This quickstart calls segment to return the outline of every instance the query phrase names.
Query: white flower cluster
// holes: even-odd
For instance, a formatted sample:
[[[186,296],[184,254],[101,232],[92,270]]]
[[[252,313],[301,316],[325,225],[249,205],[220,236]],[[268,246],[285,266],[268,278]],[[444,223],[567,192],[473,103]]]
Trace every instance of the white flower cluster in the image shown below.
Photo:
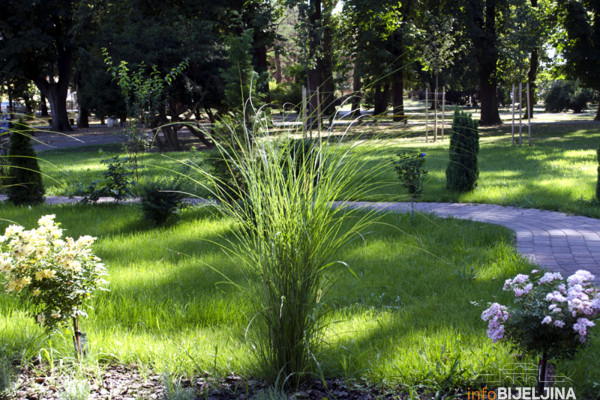
[[[600,291],[592,285],[594,277],[589,271],[581,270],[570,276],[566,281],[559,272],[547,272],[542,275],[538,270],[533,270],[531,275],[519,274],[512,279],[506,279],[503,290],[512,291],[515,297],[515,307],[510,309],[497,303],[493,304],[481,314],[483,320],[488,322],[488,337],[494,342],[504,338],[505,330],[505,324],[511,316],[512,312],[528,312],[536,308],[535,304],[542,304],[543,317],[539,317],[542,325],[552,326],[556,328],[571,328],[582,344],[588,340],[588,328],[596,325],[592,320],[600,315]]]
[[[106,270],[100,259],[93,254],[91,246],[96,239],[90,236],[83,236],[76,240],[69,237],[62,239],[62,230],[54,220],[56,215],[45,215],[38,220],[38,229],[26,230],[21,226],[10,225],[0,237],[0,272],[6,276],[5,290],[9,293],[14,293],[26,299],[36,312],[36,321],[49,329],[73,316],[86,315],[81,308],[83,301],[91,296],[96,289],[103,289],[107,282],[101,278],[106,274]]]

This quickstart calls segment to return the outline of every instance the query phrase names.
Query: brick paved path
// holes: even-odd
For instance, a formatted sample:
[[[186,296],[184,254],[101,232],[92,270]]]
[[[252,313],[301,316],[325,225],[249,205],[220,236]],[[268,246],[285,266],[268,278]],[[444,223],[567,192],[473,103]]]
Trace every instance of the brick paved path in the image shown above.
[[[558,212],[483,204],[445,203],[415,203],[414,207],[416,211],[431,213],[441,217],[451,217],[495,224],[507,227],[516,232],[517,251],[538,265],[550,270],[560,272],[566,277],[579,269],[587,269],[596,276],[596,283],[600,284],[600,220],[581,216],[571,216]],[[401,212],[410,212],[410,203],[346,203],[352,206],[366,206],[388,211]]]
[[[566,277],[579,269],[587,269],[596,276],[596,283],[600,285],[600,220],[581,216],[571,216],[557,212],[483,204],[445,203],[414,203],[415,211],[431,213],[441,217],[451,217],[495,224],[507,227],[516,233],[517,251],[538,265],[550,270],[560,272]],[[353,207],[367,207],[394,212],[409,212],[411,207],[410,203],[383,203],[349,202],[345,205]],[[46,204],[73,203],[78,200],[65,197],[47,197]],[[0,201],[6,200],[6,196],[0,195]],[[101,199],[106,202],[113,199]]]

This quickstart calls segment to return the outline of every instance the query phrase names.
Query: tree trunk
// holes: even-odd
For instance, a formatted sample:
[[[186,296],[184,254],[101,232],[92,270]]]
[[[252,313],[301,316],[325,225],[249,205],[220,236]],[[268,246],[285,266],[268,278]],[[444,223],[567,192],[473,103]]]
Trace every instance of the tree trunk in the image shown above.
[[[71,49],[63,49],[59,48],[57,51],[58,78],[56,82],[52,76],[47,79],[39,77],[33,80],[43,96],[49,99],[52,116],[52,129],[56,131],[72,131],[68,117],[66,101],[71,73],[72,61],[73,61]]]
[[[266,46],[262,46],[254,48],[255,55],[254,53],[253,62],[255,70],[259,75],[259,79],[257,83],[257,92],[265,96],[264,98],[266,103],[270,103],[270,94],[268,82],[268,67],[267,50]]]
[[[89,112],[86,108],[82,107],[79,103],[78,108],[79,108],[78,113],[78,118],[77,127],[80,128],[89,128]]]
[[[51,114],[52,120],[52,130],[57,131],[63,132],[72,130],[71,126],[69,122],[66,103],[66,92],[64,96],[58,91],[56,86],[45,93],[50,103]]]
[[[81,83],[82,75],[80,70],[77,70],[74,77],[75,89],[78,96],[77,103],[78,109],[78,113],[77,128],[89,128],[89,113],[87,109],[83,107],[81,102],[79,96],[81,92]]]
[[[600,101],[599,103],[597,113],[594,119],[596,121],[600,121]]]
[[[404,116],[403,91],[403,75],[401,69],[394,74],[392,86],[392,91],[393,113],[394,115],[393,120],[394,122],[405,121],[406,123],[406,119]]]
[[[275,79],[277,84],[281,84],[282,82],[282,72],[281,61],[281,57],[278,50],[276,48],[275,51],[275,65],[276,69],[275,74]]]
[[[332,13],[335,2],[325,0],[324,4],[322,28],[323,29],[322,46],[322,56],[320,60],[321,64],[322,82],[321,87],[319,91],[322,111],[324,115],[333,115],[335,112],[335,106],[334,102],[335,86],[333,76],[333,39],[334,33],[332,27]]]
[[[381,82],[377,84],[375,94],[373,115],[381,115],[386,113],[389,103],[390,86],[389,82]]]
[[[307,72],[308,86],[308,102],[309,106],[308,115],[308,125],[312,128],[317,127],[317,114],[319,107],[319,100],[316,95],[317,89],[321,86],[322,80],[322,69],[323,65],[319,56],[319,51],[321,44],[321,35],[320,31],[321,15],[321,0],[310,0],[310,15],[308,16],[310,28],[309,37],[309,60],[315,60],[314,67]]]
[[[40,116],[43,117],[49,117],[47,104],[46,101],[47,100],[45,96],[43,94],[41,97],[41,103]]]
[[[351,101],[351,113],[352,117],[360,116],[360,105],[362,98],[361,91],[362,87],[362,83],[359,71],[359,63],[357,58],[355,61],[353,75],[353,91]]]
[[[478,51],[478,59],[479,67],[481,112],[480,125],[485,126],[501,124],[498,107],[498,102],[496,90],[497,86],[497,66],[498,56],[496,26],[496,0],[487,0],[485,7],[485,20],[483,28],[483,38],[475,40]]]
[[[534,104],[536,103],[536,87],[537,89],[536,81],[539,64],[538,48],[533,48],[530,58],[530,68],[528,72],[529,92],[530,100],[529,107],[525,115],[525,118],[532,117],[533,115]],[[538,0],[531,0],[531,6],[537,9],[538,5]]]

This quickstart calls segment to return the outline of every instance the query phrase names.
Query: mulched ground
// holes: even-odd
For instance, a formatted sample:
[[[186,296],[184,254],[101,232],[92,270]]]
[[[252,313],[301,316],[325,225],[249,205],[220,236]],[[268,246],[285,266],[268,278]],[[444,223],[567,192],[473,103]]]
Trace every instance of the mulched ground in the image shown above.
[[[98,377],[90,376],[91,395],[89,399],[116,400],[156,400],[169,399],[161,376],[156,374],[143,374],[134,367],[111,365]],[[193,388],[196,399],[219,400],[240,400],[263,399],[268,386],[264,381],[248,379],[237,376],[231,376],[217,381],[208,375],[180,381],[183,388]],[[360,400],[392,399],[396,400],[409,399],[408,395],[355,384],[347,384],[343,379],[333,379],[325,381],[326,387],[321,380],[310,381],[301,386],[298,390],[287,395],[288,399],[301,400],[321,400],[325,399]],[[34,365],[20,370],[17,379],[17,389],[11,400],[60,400],[65,381],[65,377],[51,375],[43,372],[49,368]],[[421,393],[420,400],[433,399],[434,395]]]

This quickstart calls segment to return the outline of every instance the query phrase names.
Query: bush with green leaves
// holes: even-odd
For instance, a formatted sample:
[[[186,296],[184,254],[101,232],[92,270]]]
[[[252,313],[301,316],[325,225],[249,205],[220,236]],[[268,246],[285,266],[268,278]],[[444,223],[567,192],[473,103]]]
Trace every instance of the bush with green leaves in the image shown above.
[[[98,201],[100,197],[111,197],[118,201],[120,201],[132,196],[132,190],[133,182],[131,178],[132,174],[131,168],[127,166],[128,158],[116,155],[109,159],[102,160],[102,163],[107,165],[108,170],[103,173],[104,177],[101,181],[93,181],[85,187],[80,186],[69,196],[83,196],[82,202],[86,203],[90,202],[94,203]]]
[[[8,158],[10,163],[10,167],[8,172],[7,185],[7,191],[8,201],[15,205],[33,205],[42,203],[44,200],[44,195],[45,191],[43,186],[41,173],[36,154],[31,143],[31,136],[33,132],[21,118],[11,130],[11,134]]]
[[[12,365],[9,359],[3,356],[0,356],[0,400],[9,399],[9,397],[14,388],[16,379],[16,375]]]
[[[429,172],[423,169],[426,153],[422,152],[419,152],[415,154],[410,154],[403,152],[397,154],[398,158],[395,164],[395,169],[403,186],[407,189],[412,199],[416,198],[423,193],[424,182],[424,178]]]
[[[281,109],[287,109],[292,108],[296,111],[300,111],[302,100],[302,85],[295,82],[283,82],[276,85],[270,89],[270,94],[271,102]]]
[[[449,162],[446,171],[446,185],[447,189],[458,192],[467,192],[474,189],[479,175],[478,162],[479,142],[478,123],[472,119],[471,115],[456,109],[454,113],[450,142],[449,155]]]
[[[314,356],[324,325],[324,304],[328,292],[344,265],[336,256],[341,248],[355,239],[376,217],[376,213],[333,206],[335,201],[345,197],[349,192],[360,196],[372,189],[377,183],[354,184],[358,175],[364,173],[363,158],[348,148],[345,143],[324,143],[312,142],[303,152],[293,151],[294,142],[285,137],[269,135],[269,121],[259,118],[239,122],[241,133],[231,135],[237,142],[234,146],[215,140],[218,151],[222,154],[227,169],[237,171],[239,177],[228,190],[244,201],[230,202],[223,189],[214,191],[222,197],[221,207],[237,222],[238,228],[233,231],[236,240],[228,240],[227,251],[236,258],[248,281],[260,283],[244,291],[255,312],[249,316],[249,337],[257,353],[258,369],[266,378],[294,384],[316,369]],[[312,154],[321,161],[312,168],[297,168],[301,155]],[[377,163],[370,172],[372,176],[389,169],[389,163]],[[209,177],[216,187],[221,183],[220,177]]]
[[[84,304],[98,289],[102,289],[107,282],[102,278],[106,273],[106,269],[99,258],[93,254],[92,247],[95,237],[83,236],[75,240],[69,237],[62,238],[63,231],[55,221],[55,215],[44,215],[39,220],[37,229],[25,230],[22,226],[10,225],[0,237],[0,269],[7,293],[15,294],[27,304],[31,316],[43,327],[49,331],[72,322],[77,341],[78,356],[82,354],[79,327],[79,316],[87,317]]]
[[[141,186],[140,191],[140,205],[145,220],[149,220],[156,226],[164,225],[170,217],[176,214],[180,208],[185,195],[181,191],[181,186],[178,182],[171,178],[162,178],[147,183]]]
[[[593,90],[579,87],[579,83],[577,81],[555,80],[543,95],[545,108],[546,111],[555,113],[567,111],[569,109],[576,113],[580,113],[587,107],[588,103],[594,100],[595,94]]]

